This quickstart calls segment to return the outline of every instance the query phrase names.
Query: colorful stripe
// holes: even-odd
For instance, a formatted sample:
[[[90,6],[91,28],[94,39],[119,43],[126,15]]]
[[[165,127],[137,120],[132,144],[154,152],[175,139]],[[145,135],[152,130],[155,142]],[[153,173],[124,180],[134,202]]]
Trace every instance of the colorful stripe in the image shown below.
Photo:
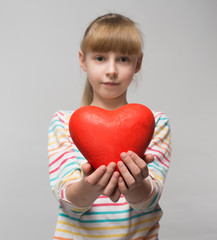
[[[48,139],[48,147],[49,169],[51,187],[53,191],[60,203],[59,213],[55,235],[53,239],[60,240],[74,240],[86,238],[95,239],[115,239],[127,237],[133,240],[148,239],[153,240],[157,238],[159,229],[158,222],[162,215],[161,207],[159,208],[158,203],[163,187],[170,163],[171,149],[170,131],[168,119],[162,112],[154,112],[155,122],[155,130],[153,138],[147,150],[146,154],[153,154],[155,161],[148,165],[149,171],[153,185],[153,189],[150,195],[145,199],[139,203],[135,204],[129,204],[122,195],[117,203],[112,202],[107,196],[100,196],[93,204],[91,208],[81,208],[67,201],[65,194],[65,190],[72,181],[76,181],[82,178],[81,166],[86,160],[73,143],[70,136],[68,123],[72,112],[68,111],[59,111],[54,116],[50,125]]]
[[[103,223],[120,222],[127,222],[133,219],[142,217],[143,216],[150,215],[152,213],[161,212],[161,209],[155,209],[157,210],[146,212],[141,213],[128,217],[124,218],[120,218],[102,219],[94,219],[90,218],[89,220],[86,220],[78,218],[73,217],[63,213],[59,213],[59,216],[66,218],[70,218],[68,219],[81,223]]]

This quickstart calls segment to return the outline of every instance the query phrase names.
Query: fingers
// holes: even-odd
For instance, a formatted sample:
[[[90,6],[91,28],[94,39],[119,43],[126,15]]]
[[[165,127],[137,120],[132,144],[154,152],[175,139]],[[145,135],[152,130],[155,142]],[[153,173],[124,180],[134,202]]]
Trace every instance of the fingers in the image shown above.
[[[119,174],[118,172],[114,173],[116,166],[117,165],[113,162],[111,162],[107,167],[104,165],[101,166],[94,171],[92,172],[89,170],[90,166],[88,165],[84,165],[82,169],[83,169],[85,177],[84,176],[84,180],[87,184],[91,185],[95,185],[95,186],[98,190],[103,189],[106,187],[106,192],[107,190],[108,194],[112,194],[110,192],[115,189],[114,188],[113,185],[117,184],[117,180],[119,176]],[[112,190],[109,189],[111,188]]]
[[[99,179],[98,184],[101,188],[104,188],[108,183],[116,167],[116,164],[113,162],[111,162],[107,167],[105,172],[103,176]]]
[[[89,175],[85,176],[84,181],[90,185],[96,185],[101,178],[104,174],[106,171],[106,166],[103,165],[101,166],[94,171]],[[87,169],[83,169],[87,172],[89,171]],[[85,165],[84,168],[86,167]],[[88,166],[87,168],[89,168]]]
[[[122,178],[118,183],[120,188],[124,191],[126,190],[125,187],[132,188],[139,184],[143,182],[143,181],[148,175],[148,170],[147,163],[135,153],[131,151],[126,152],[128,153],[122,152],[121,157],[122,161],[118,162],[118,164],[117,165],[122,176]],[[153,161],[152,157],[154,157],[151,155],[147,155],[146,158],[147,158],[147,162],[149,162]]]
[[[118,192],[116,188],[118,183],[118,181],[120,174],[118,172],[114,172],[111,177],[108,183],[105,187],[103,191],[103,194],[109,197],[113,197],[113,199],[116,199],[117,197],[119,198],[120,196],[118,197],[119,193]]]
[[[125,181],[128,187],[132,187],[131,188],[135,186],[136,184],[136,180],[135,178],[131,173],[127,167],[124,163],[125,162],[119,161],[117,165],[121,175]]]
[[[134,163],[140,170],[141,171],[137,170],[138,171],[134,174],[142,175],[142,179],[146,178],[148,173],[147,163],[135,153],[131,151],[128,151],[129,156],[130,156]]]
[[[128,193],[128,189],[122,177],[119,177],[118,186],[119,189],[122,195],[123,194],[125,197]]]
[[[90,174],[92,170],[93,170],[91,165],[87,162],[83,164],[82,167],[83,174],[86,175]]]
[[[152,154],[148,154],[143,156],[145,157],[143,158],[146,163],[149,164],[153,162],[154,160],[154,156]]]
[[[121,155],[122,161],[118,162],[118,166],[119,170],[120,171],[122,176],[129,187],[132,187],[137,183],[141,182],[145,177],[147,173],[147,166],[146,162],[142,159],[136,154],[131,151],[128,151],[128,153],[122,153]]]
[[[118,187],[118,185],[117,185],[114,190],[113,193],[108,197],[112,200],[110,201],[117,202],[118,201],[121,195],[121,193]]]
[[[142,184],[144,180],[149,174],[147,165],[152,162],[154,159],[153,155],[149,154],[145,155],[143,159],[141,158],[135,153],[131,151],[121,153],[121,159],[123,160],[118,162],[117,165],[119,172],[115,172],[116,163],[112,162],[107,166],[101,166],[94,171],[89,163],[83,164],[82,168],[84,175],[84,181],[88,184],[92,186],[99,193],[107,196],[114,202],[119,200],[121,194],[126,195],[130,189],[134,189]]]

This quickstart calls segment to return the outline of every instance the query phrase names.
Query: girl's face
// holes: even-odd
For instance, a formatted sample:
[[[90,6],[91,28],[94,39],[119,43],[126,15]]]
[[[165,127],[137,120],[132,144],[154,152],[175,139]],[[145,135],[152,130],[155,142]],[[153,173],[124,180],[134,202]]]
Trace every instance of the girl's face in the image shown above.
[[[80,64],[82,68],[87,74],[88,79],[93,89],[93,102],[102,101],[110,99],[119,99],[126,102],[126,93],[135,73],[136,73],[140,70],[142,61],[142,55],[140,57],[133,55],[126,55],[114,52],[101,53],[97,52],[89,52],[84,55],[81,50],[79,53]]]

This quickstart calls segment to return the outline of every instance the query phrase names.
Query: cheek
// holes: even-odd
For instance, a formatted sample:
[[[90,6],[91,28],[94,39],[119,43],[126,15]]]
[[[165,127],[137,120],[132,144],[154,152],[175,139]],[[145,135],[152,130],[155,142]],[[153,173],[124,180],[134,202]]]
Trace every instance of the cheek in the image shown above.
[[[93,85],[96,80],[97,78],[97,71],[93,71],[95,70],[92,68],[89,69],[88,67],[87,72],[87,77],[89,80],[92,86],[92,83]]]
[[[94,87],[97,83],[95,79],[96,78],[91,75],[87,75],[87,77],[89,81],[89,82],[93,88],[94,88]]]
[[[134,75],[134,71],[131,70],[133,69],[129,69],[128,71],[123,72],[123,76],[122,74],[123,78],[123,80],[124,78],[126,82],[130,84],[133,79]]]
[[[93,66],[94,67],[89,66],[87,69],[87,74],[90,78],[95,79],[93,78],[97,78],[101,75],[101,71],[100,68],[95,67]]]

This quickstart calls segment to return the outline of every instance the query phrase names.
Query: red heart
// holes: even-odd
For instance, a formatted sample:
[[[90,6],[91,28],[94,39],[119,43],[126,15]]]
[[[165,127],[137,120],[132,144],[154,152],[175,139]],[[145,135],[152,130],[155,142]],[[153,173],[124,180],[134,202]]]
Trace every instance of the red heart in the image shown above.
[[[120,154],[129,150],[131,150],[136,153],[141,157],[143,157],[144,153],[148,146],[152,138],[155,126],[155,122],[154,117],[150,109],[143,105],[139,104],[127,104],[120,108],[112,111],[107,110],[94,106],[88,106],[82,107],[75,111],[72,115],[69,122],[69,130],[73,141],[82,154],[95,169],[102,165],[107,165],[111,162],[116,162],[120,161]]]

